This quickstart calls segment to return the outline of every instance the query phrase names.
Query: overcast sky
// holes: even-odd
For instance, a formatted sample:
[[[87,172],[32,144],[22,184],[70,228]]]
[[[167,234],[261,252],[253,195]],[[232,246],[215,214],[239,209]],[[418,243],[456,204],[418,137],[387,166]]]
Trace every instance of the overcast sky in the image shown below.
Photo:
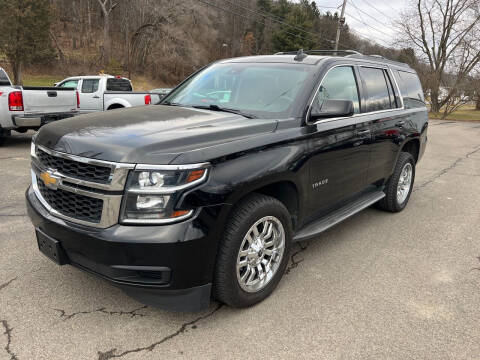
[[[401,13],[407,5],[408,0],[347,0],[346,13],[346,20],[351,29],[352,29],[362,36],[374,41],[383,46],[394,46],[395,32],[391,25],[393,21],[399,19]],[[338,8],[339,14],[343,0],[317,0],[316,3],[322,12],[330,11],[335,12],[334,8]]]

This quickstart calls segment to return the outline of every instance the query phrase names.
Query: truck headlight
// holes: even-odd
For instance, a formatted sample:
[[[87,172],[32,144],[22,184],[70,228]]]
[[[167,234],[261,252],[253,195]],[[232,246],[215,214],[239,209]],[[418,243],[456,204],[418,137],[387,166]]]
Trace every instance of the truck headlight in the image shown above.
[[[186,190],[194,187],[205,181],[207,177],[208,168],[183,169],[180,165],[178,170],[169,170],[143,169],[143,165],[141,169],[130,172],[127,183],[125,196],[123,202],[121,220],[122,223],[169,223],[187,218],[193,214],[194,209],[176,209],[176,205],[182,193]]]

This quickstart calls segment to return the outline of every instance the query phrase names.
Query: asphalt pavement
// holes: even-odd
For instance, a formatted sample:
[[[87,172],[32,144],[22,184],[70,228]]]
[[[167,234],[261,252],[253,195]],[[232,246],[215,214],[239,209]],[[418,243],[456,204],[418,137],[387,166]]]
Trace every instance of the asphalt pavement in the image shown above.
[[[250,359],[256,358],[357,359],[480,359],[480,123],[431,121],[426,155],[418,165],[414,191],[406,209],[396,215],[369,208],[311,241],[297,244],[286,275],[272,296],[260,304],[249,309],[237,310],[215,303],[201,313],[175,313],[143,306],[106,282],[69,266],[60,267],[38,252],[32,225],[26,215],[24,192],[29,184],[29,153],[31,134],[15,134],[0,150],[0,359],[16,360],[33,359]]]

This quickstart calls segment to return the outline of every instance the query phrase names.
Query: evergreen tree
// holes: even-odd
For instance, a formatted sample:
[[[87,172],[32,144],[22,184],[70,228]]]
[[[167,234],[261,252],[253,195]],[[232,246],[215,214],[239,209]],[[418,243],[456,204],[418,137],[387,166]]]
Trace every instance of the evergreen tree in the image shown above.
[[[51,21],[50,6],[49,0],[0,0],[0,12],[2,19],[0,22],[0,52],[3,52],[11,64],[14,77],[14,84],[22,84],[22,71],[23,67],[35,60],[36,62],[52,58],[54,54],[50,39],[50,25]]]

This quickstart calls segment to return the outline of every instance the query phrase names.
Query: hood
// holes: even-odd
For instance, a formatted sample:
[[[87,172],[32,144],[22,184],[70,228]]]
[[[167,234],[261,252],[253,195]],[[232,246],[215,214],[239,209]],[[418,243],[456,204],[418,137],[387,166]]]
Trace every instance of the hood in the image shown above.
[[[75,155],[91,158],[116,162],[162,164],[169,164],[179,155],[232,142],[257,136],[275,131],[277,120],[249,119],[239,115],[229,113],[197,109],[159,105],[116,110],[98,113],[83,115],[49,124],[41,128],[36,138],[35,142],[50,149]],[[210,159],[200,159],[205,162]]]

